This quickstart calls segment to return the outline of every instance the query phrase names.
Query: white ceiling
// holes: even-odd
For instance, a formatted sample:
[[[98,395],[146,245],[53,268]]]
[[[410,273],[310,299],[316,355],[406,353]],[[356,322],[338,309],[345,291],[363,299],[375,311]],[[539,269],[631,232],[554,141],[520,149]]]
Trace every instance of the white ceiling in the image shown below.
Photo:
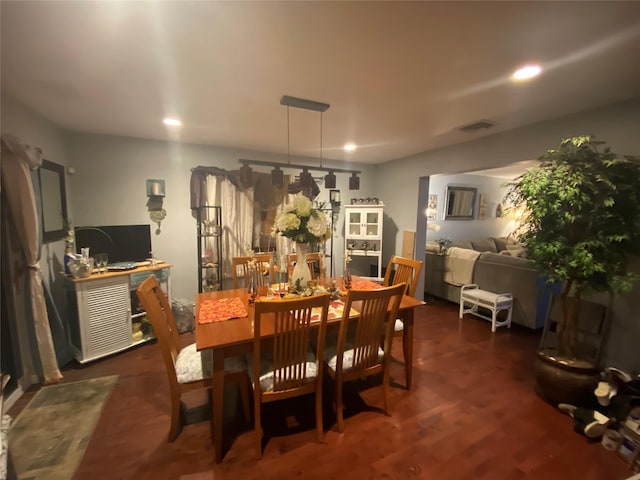
[[[287,153],[287,109],[279,104],[283,94],[329,103],[331,107],[323,116],[323,158],[376,164],[520,126],[640,96],[640,2],[208,2],[141,2],[137,1],[79,2],[15,2],[1,1],[1,34],[2,88],[55,123],[72,130],[155,139],[169,139],[270,152]],[[292,108],[289,121],[291,155],[320,156],[320,113]],[[546,72],[534,82],[513,85],[508,77],[516,67],[535,61],[542,63]],[[458,128],[485,118],[497,124],[494,128],[471,133],[459,132]],[[168,132],[160,120],[167,115],[180,117],[185,125],[178,133]],[[354,153],[345,153],[341,147],[350,140],[360,146]]]

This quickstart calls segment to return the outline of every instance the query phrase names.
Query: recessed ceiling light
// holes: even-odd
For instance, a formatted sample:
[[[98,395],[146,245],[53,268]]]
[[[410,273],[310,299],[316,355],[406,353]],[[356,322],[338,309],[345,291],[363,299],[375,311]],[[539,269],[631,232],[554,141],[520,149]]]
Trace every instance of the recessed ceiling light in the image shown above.
[[[343,146],[344,150],[350,152],[355,151],[357,147],[354,143],[348,143]]]
[[[540,65],[527,65],[515,71],[512,76],[512,80],[525,80],[530,79],[537,76],[541,73],[542,69]]]
[[[164,124],[168,126],[178,127],[182,126],[182,122],[180,120],[172,118],[165,118],[163,121]]]

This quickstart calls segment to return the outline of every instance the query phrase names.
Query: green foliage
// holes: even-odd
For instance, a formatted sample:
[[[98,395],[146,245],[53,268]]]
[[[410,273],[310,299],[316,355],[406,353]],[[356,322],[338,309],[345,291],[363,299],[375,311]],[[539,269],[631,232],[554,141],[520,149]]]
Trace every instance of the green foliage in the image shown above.
[[[589,136],[562,139],[559,149],[549,151],[538,160],[542,161],[509,184],[507,200],[525,212],[517,233],[520,241],[526,244],[528,255],[546,274],[550,282],[558,282],[564,285],[561,297],[563,317],[558,329],[558,350],[561,356],[576,358],[578,309],[579,299],[586,290],[628,293],[640,276],[628,270],[628,255],[640,253],[640,159],[633,157],[618,158],[601,142]]]
[[[629,292],[640,276],[628,271],[628,254],[640,254],[640,159],[628,156],[619,158],[600,142],[589,135],[563,139],[558,150],[550,150],[538,160],[542,161],[509,184],[508,199],[516,206],[525,207],[525,214],[517,233],[520,241],[526,244],[529,256],[545,271],[551,281],[570,284],[576,296],[587,289],[617,293]]]

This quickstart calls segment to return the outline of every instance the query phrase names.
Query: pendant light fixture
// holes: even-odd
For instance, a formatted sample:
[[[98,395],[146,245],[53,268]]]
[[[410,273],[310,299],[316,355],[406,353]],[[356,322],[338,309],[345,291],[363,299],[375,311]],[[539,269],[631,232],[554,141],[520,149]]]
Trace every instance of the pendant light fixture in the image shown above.
[[[252,183],[252,170],[250,166],[246,163],[240,168],[240,183],[242,184],[243,188],[247,188],[251,187]]]
[[[353,173],[351,177],[349,179],[349,189],[352,190],[359,190],[360,186],[360,179],[357,175],[356,173]]]
[[[278,188],[282,188],[284,181],[284,176],[283,172],[277,164],[271,172],[272,184]],[[290,132],[289,107],[287,104],[287,163],[290,164]]]
[[[336,173],[351,173],[352,175],[349,179],[349,189],[354,190],[359,189],[359,178],[360,170],[356,170],[337,168],[328,168],[323,166],[323,113],[331,106],[328,104],[286,95],[281,98],[280,104],[287,106],[287,164],[282,163],[244,159],[238,161],[243,165],[240,169],[240,182],[245,188],[252,185],[252,170],[250,165],[273,167],[271,174],[272,185],[280,189],[284,183],[284,171],[280,168],[290,168],[301,169],[300,178],[300,183],[303,188],[311,185],[314,180],[309,170],[327,172],[324,178],[324,187],[331,189],[336,188]],[[320,112],[320,166],[316,167],[308,165],[292,164],[290,160],[290,116],[289,107],[293,107]]]

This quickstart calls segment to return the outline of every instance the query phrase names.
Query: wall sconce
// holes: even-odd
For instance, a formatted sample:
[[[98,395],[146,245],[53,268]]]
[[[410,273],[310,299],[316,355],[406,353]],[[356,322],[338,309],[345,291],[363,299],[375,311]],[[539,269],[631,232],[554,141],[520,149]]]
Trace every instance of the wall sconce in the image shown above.
[[[150,217],[151,220],[157,224],[156,234],[160,234],[161,230],[160,229],[162,220],[166,217],[166,211],[162,208],[163,204],[163,198],[166,194],[165,189],[165,180],[149,179],[146,181],[148,201],[147,205]]]
[[[146,181],[147,193],[147,197],[165,197],[165,184],[164,180],[153,179],[149,179]]]
[[[426,213],[427,219],[434,220],[437,218],[437,210],[438,196],[435,194],[430,194],[428,200],[428,205],[426,211]]]

